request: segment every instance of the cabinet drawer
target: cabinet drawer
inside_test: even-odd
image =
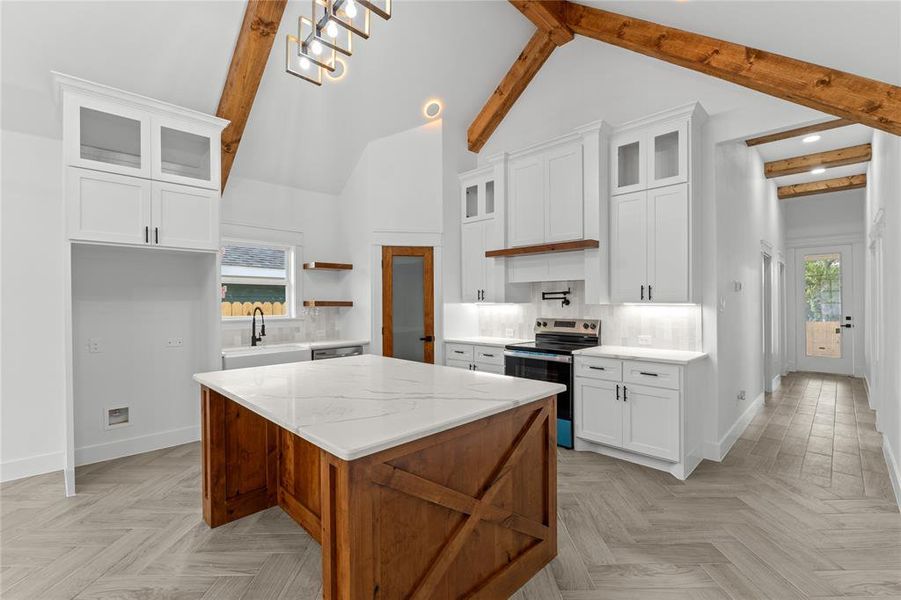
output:
[[[504,360],[503,349],[489,346],[474,346],[474,361],[478,363],[504,366]]]
[[[623,361],[623,375],[622,380],[626,383],[639,384],[678,390],[680,386],[680,368],[675,365],[634,361]]]
[[[471,363],[467,361],[462,360],[446,359],[446,366],[456,368],[471,370]]]
[[[450,343],[446,345],[446,358],[448,361],[455,360],[471,362],[473,359],[473,346],[469,345],[457,344]]]
[[[575,376],[592,378],[618,382],[622,380],[622,361],[617,359],[613,359],[598,357],[576,357],[576,363]]]

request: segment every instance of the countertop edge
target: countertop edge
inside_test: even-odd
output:
[[[441,339],[445,343],[451,343],[473,345],[478,345],[496,347],[503,347],[509,344],[524,343],[532,340],[516,338],[495,338],[489,337],[481,338],[477,336],[475,337],[450,337]]]
[[[204,373],[193,375],[193,380],[200,385],[208,388],[235,402],[322,449],[340,459],[347,461],[357,460],[364,457],[464,425],[528,404],[538,401],[566,390],[566,387],[560,384],[554,384],[558,391],[545,395],[535,396],[531,395],[508,406],[494,406],[478,413],[465,416],[440,426],[423,428],[411,431],[396,439],[377,444],[351,452],[337,447],[307,432],[287,425],[268,412],[230,393],[221,387],[201,379]],[[503,376],[483,372],[484,376]]]
[[[648,356],[640,354],[634,354],[627,351],[615,350],[602,350],[601,347],[595,347],[574,351],[573,354],[577,356],[592,356],[628,360],[645,361],[681,365],[688,365],[708,358],[708,353],[677,350],[661,350],[661,352],[684,352],[693,354],[693,356],[686,358],[680,358],[668,357],[664,355],[658,356]]]

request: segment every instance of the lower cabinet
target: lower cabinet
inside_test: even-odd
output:
[[[499,374],[504,374],[504,365],[503,348],[453,343],[447,343],[445,354],[445,366]]]
[[[608,447],[620,452],[614,456],[627,459],[634,454],[638,463],[647,464],[638,454],[653,459],[649,465],[667,470],[683,478],[696,466],[699,457],[694,456],[698,445],[693,438],[688,445],[683,438],[685,418],[699,419],[700,416],[686,410],[686,366],[648,362],[577,356],[575,365],[574,394],[576,449],[603,451],[601,447]],[[687,456],[685,448],[692,448],[692,456]],[[692,399],[691,406],[698,404]]]

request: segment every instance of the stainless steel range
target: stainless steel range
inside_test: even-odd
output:
[[[506,375],[559,383],[567,385],[567,391],[557,396],[557,433],[558,445],[568,448],[573,448],[573,351],[600,345],[601,321],[596,319],[577,319],[539,318],[534,327],[535,341],[523,343],[507,345],[504,353]]]

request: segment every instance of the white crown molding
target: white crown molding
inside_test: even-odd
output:
[[[691,119],[700,124],[704,122],[709,118],[707,113],[699,102],[695,101],[690,103],[649,115],[645,116],[641,118],[617,125],[613,127],[614,132],[618,133],[634,129],[643,128],[649,125],[671,120]]]

